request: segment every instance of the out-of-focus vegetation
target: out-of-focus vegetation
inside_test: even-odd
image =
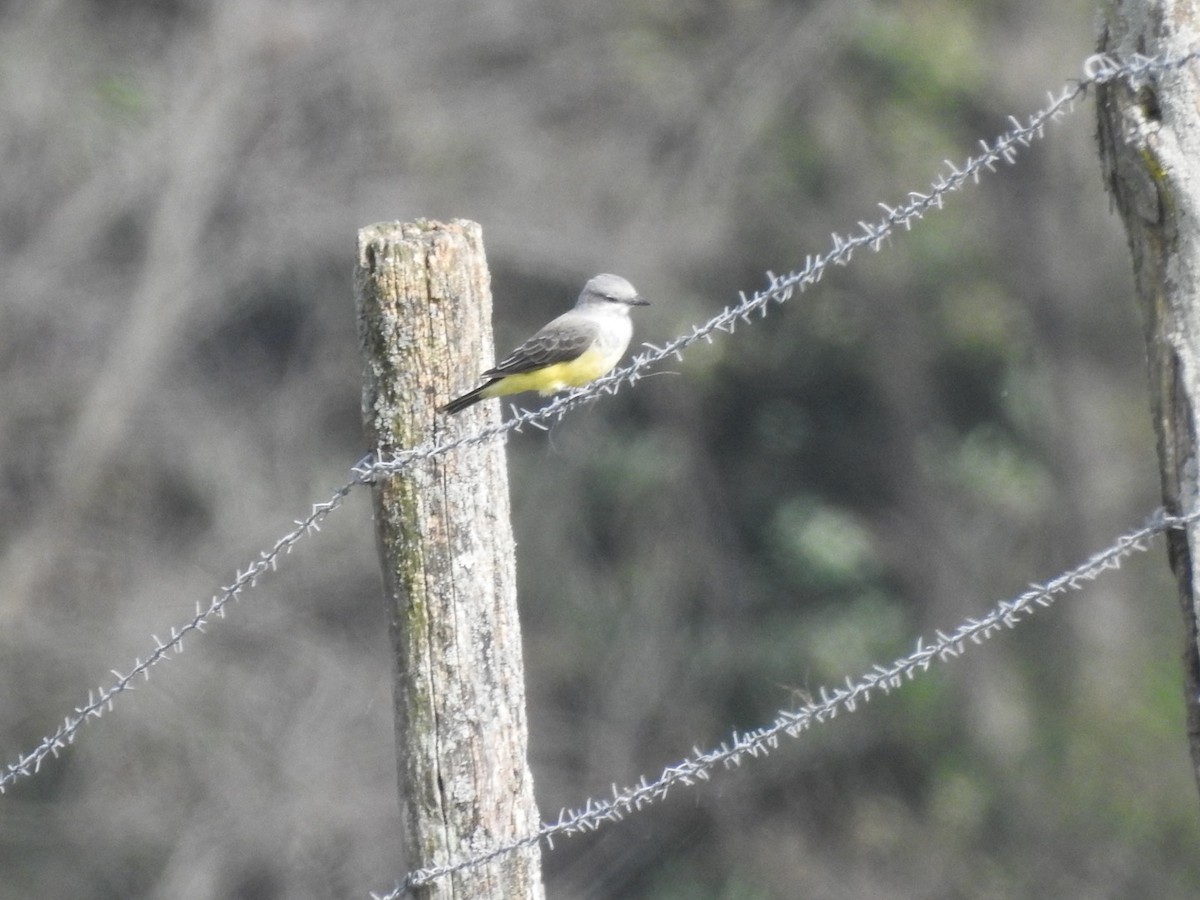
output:
[[[6,761],[33,745],[115,667],[124,668],[338,483],[363,452],[351,274],[356,228],[383,219],[471,217],[485,226],[501,351],[564,307],[592,273],[618,271],[656,302],[638,321],[639,339],[665,340],[828,244],[829,236],[926,187],[945,158],[960,160],[1078,72],[1093,43],[1093,5],[1082,2],[543,2],[34,2],[0,4],[0,624],[0,739]],[[671,371],[509,445],[536,785],[545,814],[675,761],[827,683],[858,672],[1082,559],[1155,506],[1157,479],[1124,239],[1103,195],[1090,112],[1081,110],[1009,168],[953,198],[947,209],[754,324],[693,351]],[[1193,897],[1200,893],[1200,804],[1189,771],[1179,695],[1177,611],[1160,549],[1012,633],[745,768],[545,857],[548,892],[556,898]],[[367,497],[360,495],[239,606],[35,777],[0,799],[0,897],[352,897],[387,885],[406,868],[398,852],[387,642]]]

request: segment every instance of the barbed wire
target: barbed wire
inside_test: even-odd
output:
[[[959,657],[969,642],[978,645],[1005,628],[1011,628],[1067,591],[1078,590],[1107,570],[1116,569],[1128,555],[1147,550],[1146,540],[1169,529],[1185,527],[1200,516],[1200,509],[1185,516],[1170,516],[1159,508],[1142,528],[1126,534],[1079,566],[998,605],[980,619],[969,619],[949,633],[938,630],[930,643],[919,638],[914,652],[886,666],[877,665],[857,680],[847,678],[845,688],[821,688],[820,699],[792,711],[780,710],[771,725],[738,735],[707,752],[695,748],[692,756],[665,770],[653,783],[644,776],[634,785],[619,789],[614,783],[611,800],[589,798],[581,808],[561,811],[557,821],[544,823],[538,831],[452,863],[411,871],[387,894],[371,893],[373,900],[394,900],[432,882],[545,841],[552,849],[554,836],[593,831],[665,798],[671,788],[707,782],[714,768],[739,766],[746,756],[764,756],[777,746],[781,735],[793,738],[844,711],[851,714],[877,690],[889,693],[928,669],[933,662]],[[1101,53],[1084,60],[1084,78],[1049,96],[1049,103],[1023,123],[1010,116],[1013,127],[989,144],[981,140],[982,155],[968,158],[961,168],[946,160],[947,171],[936,177],[928,193],[910,192],[908,202],[895,209],[880,203],[885,215],[876,223],[858,222],[860,231],[846,238],[834,232],[831,247],[823,256],[807,257],[803,269],[781,277],[768,272],[770,285],[699,326],[661,348],[650,345],[628,365],[587,386],[559,396],[539,411],[515,410],[513,418],[447,444],[403,452],[388,459],[367,459],[355,472],[365,479],[398,471],[420,458],[473,443],[531,424],[541,428],[573,407],[636,381],[647,368],[720,331],[733,332],[739,320],[748,322],[755,310],[764,316],[770,302],[781,303],[820,280],[829,265],[847,265],[856,250],[867,246],[876,251],[900,226],[907,230],[931,208],[941,208],[946,195],[996,169],[998,162],[1014,163],[1018,151],[1044,135],[1044,125],[1073,111],[1073,103],[1092,87],[1124,78],[1136,86],[1153,73],[1179,68],[1200,57],[1200,48],[1178,57],[1134,55],[1123,61]]]
[[[927,192],[910,192],[906,202],[896,207],[880,204],[883,214],[879,221],[858,223],[858,230],[845,237],[834,232],[828,252],[806,258],[803,268],[780,277],[768,272],[768,285],[700,325],[661,347],[646,344],[647,352],[635,356],[630,364],[587,386],[560,395],[538,410],[514,410],[511,418],[448,441],[429,442],[385,458],[371,453],[352,468],[352,479],[334,491],[329,500],[314,505],[295,527],[263,552],[204,605],[198,602],[194,616],[181,627],[172,627],[168,641],[151,634],[154,646],[145,659],[137,658],[127,672],[113,671],[115,682],[88,692],[87,700],[31,750],[7,765],[0,777],[0,794],[19,779],[37,774],[45,760],[73,743],[82,725],[112,709],[115,698],[131,690],[138,675],[147,679],[152,668],[182,650],[185,636],[201,633],[215,617],[224,618],[226,606],[278,565],[279,560],[337,509],[355,487],[395,473],[414,463],[483,442],[527,425],[544,428],[577,406],[616,393],[623,384],[636,382],[650,367],[670,357],[681,358],[684,350],[701,340],[711,342],[716,332],[733,333],[739,321],[749,323],[755,311],[764,317],[771,302],[782,303],[820,280],[830,265],[848,265],[857,249],[878,249],[899,229],[907,230],[930,209],[941,209],[947,195],[995,170],[1001,161],[1013,165],[1020,150],[1044,136],[1044,126],[1072,111],[1074,102],[1091,87],[1120,78],[1143,79],[1150,73],[1184,65],[1200,55],[1195,52],[1171,60],[1137,56],[1123,62],[1104,56],[1091,57],[1084,65],[1085,78],[1048,97],[1049,104],[1022,122],[1010,117],[1013,127],[991,142],[980,141],[981,152],[960,166],[948,161]],[[662,796],[673,785],[704,779],[715,764],[763,752],[783,732],[798,732],[840,708],[850,708],[865,696],[860,689],[857,694],[832,694],[833,705],[793,714],[809,718],[781,720],[761,732],[748,733],[752,743],[725,745],[712,757],[696,754],[697,771],[668,769],[656,783],[640,783],[628,796],[614,791],[614,800],[588,805],[508,848],[493,851],[451,868],[412,873],[402,885],[416,886],[557,834],[588,830]],[[941,643],[907,657],[926,668],[933,657],[950,653]],[[888,690],[888,683],[875,678],[869,688]],[[1138,533],[1138,541],[1173,525],[1163,525],[1157,531]],[[1071,582],[1100,573],[1098,568],[1090,575],[1074,573]],[[956,639],[977,641],[977,632]]]
[[[226,605],[239,598],[244,590],[254,586],[263,574],[275,570],[281,556],[289,554],[298,541],[306,535],[319,530],[321,522],[342,505],[346,497],[358,482],[352,481],[337,489],[326,502],[314,504],[308,516],[295,521],[295,528],[282,537],[268,550],[263,552],[243,570],[238,571],[233,581],[212,597],[206,608],[198,600],[194,617],[182,627],[171,627],[169,639],[165,641],[151,634],[155,646],[145,659],[135,658],[133,666],[124,673],[112,669],[116,681],[88,692],[87,702],[77,707],[54,732],[44,737],[38,745],[8,765],[0,778],[0,795],[20,777],[28,777],[38,772],[48,756],[56,756],[73,742],[82,724],[111,710],[115,697],[134,689],[133,681],[139,676],[148,679],[151,668],[183,650],[183,639],[192,633],[201,633],[213,617],[224,618]]]
[[[1084,79],[1065,85],[1057,95],[1049,92],[1047,105],[1027,118],[1024,124],[1010,115],[1011,128],[989,143],[981,139],[979,156],[969,156],[961,166],[946,159],[945,170],[934,178],[927,192],[909,192],[908,201],[894,208],[880,202],[884,214],[875,222],[858,221],[858,231],[847,236],[832,232],[830,249],[820,256],[808,256],[802,269],[780,276],[767,272],[769,284],[751,296],[741,293],[741,301],[661,347],[643,343],[649,351],[635,356],[630,363],[587,385],[559,394],[544,406],[531,410],[512,407],[512,417],[449,441],[431,441],[384,458],[378,453],[367,455],[354,469],[356,476],[366,481],[396,473],[414,463],[532,426],[544,429],[577,406],[616,393],[624,385],[634,383],[656,364],[670,357],[680,359],[683,351],[699,341],[710,342],[716,332],[734,333],[738,321],[749,322],[755,311],[764,317],[770,304],[784,302],[820,281],[829,266],[848,265],[857,250],[868,247],[876,250],[899,229],[907,230],[929,210],[942,208],[946,196],[987,173],[994,173],[999,163],[1015,164],[1018,152],[1044,136],[1045,125],[1072,112],[1074,102],[1092,87],[1125,77],[1137,83],[1152,72],[1178,68],[1200,57],[1200,49],[1178,57],[1148,57],[1136,54],[1124,62],[1100,53],[1086,59],[1083,66]]]
[[[515,410],[512,417],[449,441],[427,442],[384,459],[378,452],[369,454],[352,468],[353,479],[338,489],[329,503],[315,505],[307,517],[296,522],[297,527],[237,574],[232,584],[214,597],[207,611],[198,603],[196,615],[181,628],[172,628],[170,639],[164,642],[151,635],[155,645],[145,660],[138,658],[125,674],[113,669],[117,681],[89,692],[87,700],[34,748],[6,766],[0,777],[0,794],[19,778],[37,773],[43,761],[73,742],[81,725],[111,709],[115,697],[126,692],[138,674],[148,679],[150,669],[182,647],[183,636],[202,631],[204,625],[264,572],[275,567],[278,557],[334,511],[354,486],[396,473],[416,462],[480,443],[527,425],[543,428],[577,406],[617,392],[623,384],[635,382],[650,366],[669,357],[680,358],[684,350],[700,340],[710,341],[716,332],[733,333],[739,320],[748,322],[755,311],[765,315],[770,302],[781,303],[820,280],[829,265],[848,265],[855,251],[868,246],[876,250],[898,227],[906,230],[929,209],[942,207],[946,195],[994,169],[1001,160],[1012,165],[1019,149],[1044,136],[1044,124],[1069,113],[1075,100],[1091,86],[1121,77],[1140,78],[1155,68],[1183,65],[1194,53],[1180,59],[1160,61],[1140,56],[1124,62],[1097,55],[1084,62],[1085,79],[1065,87],[1024,124],[1010,116],[1014,127],[990,143],[981,140],[982,154],[969,157],[961,167],[946,161],[947,171],[936,177],[927,193],[910,192],[908,202],[895,208],[880,204],[885,214],[877,224],[859,222],[859,233],[846,237],[833,233],[831,249],[821,256],[808,256],[802,269],[781,277],[768,272],[768,286],[722,312],[669,343],[636,356],[630,364],[586,386],[560,395],[538,410]]]
[[[1080,590],[1105,572],[1118,569],[1128,556],[1149,549],[1149,539],[1167,530],[1183,528],[1200,518],[1200,509],[1183,516],[1170,516],[1160,508],[1140,527],[1124,535],[1082,563],[1041,584],[1030,584],[1029,589],[1012,599],[1001,601],[979,618],[969,618],[949,632],[937,629],[931,639],[919,638],[913,651],[888,665],[877,664],[856,678],[847,677],[843,686],[820,688],[815,699],[795,709],[779,710],[770,724],[750,731],[733,733],[730,739],[709,750],[693,749],[692,755],[666,768],[652,782],[644,776],[632,785],[618,788],[614,783],[611,798],[589,798],[579,809],[562,809],[556,821],[546,822],[535,832],[452,863],[412,871],[387,894],[371,893],[372,900],[396,900],[420,887],[462,871],[472,869],[542,841],[552,848],[554,838],[594,831],[666,798],[672,787],[692,787],[709,780],[715,769],[739,767],[746,757],[759,758],[777,748],[782,737],[797,738],[812,727],[834,719],[840,712],[853,713],[880,691],[890,695],[938,662],[946,662],[962,655],[969,645],[979,645],[1003,630],[1013,628],[1066,593]]]

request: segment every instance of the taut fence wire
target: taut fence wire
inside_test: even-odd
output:
[[[590,798],[579,808],[562,810],[556,821],[544,823],[536,832],[446,865],[412,871],[388,893],[371,895],[374,900],[394,900],[436,880],[478,866],[543,840],[552,848],[554,837],[594,831],[666,798],[670,790],[691,787],[709,779],[715,770],[737,767],[746,759],[764,756],[777,747],[782,737],[796,738],[809,729],[833,719],[841,712],[852,713],[878,693],[890,694],[929,669],[933,664],[953,659],[1006,629],[1011,629],[1068,592],[1078,591],[1106,572],[1118,569],[1128,556],[1149,549],[1149,539],[1169,529],[1184,528],[1200,516],[1200,511],[1184,516],[1169,516],[1160,509],[1141,527],[1126,534],[1079,565],[1043,583],[1030,585],[1021,595],[999,602],[979,618],[968,618],[951,631],[937,630],[931,638],[919,638],[913,652],[886,665],[877,664],[856,678],[847,677],[843,685],[819,688],[816,699],[794,709],[779,710],[771,723],[750,731],[733,733],[730,739],[709,750],[693,749],[692,755],[666,768],[652,781],[644,776],[633,785],[612,788],[612,797]]]
[[[152,635],[153,648],[123,671],[113,669],[114,681],[88,692],[87,699],[32,749],[21,754],[0,773],[0,794],[22,778],[35,776],[45,761],[73,743],[84,724],[112,709],[117,698],[132,689],[136,678],[148,679],[153,668],[182,650],[185,638],[199,633],[269,572],[306,536],[318,530],[355,488],[395,473],[416,462],[476,445],[527,426],[545,429],[576,407],[616,392],[668,358],[678,358],[693,345],[766,315],[771,304],[783,303],[820,281],[829,267],[847,265],[859,249],[877,250],[900,230],[908,230],[929,211],[942,208],[948,195],[998,169],[1000,163],[1014,164],[1022,150],[1045,136],[1045,126],[1069,114],[1089,88],[1120,79],[1137,82],[1200,58],[1200,49],[1176,58],[1134,56],[1124,61],[1101,55],[1085,60],[1083,77],[1048,95],[1048,104],[1023,121],[1010,117],[1011,127],[958,165],[948,161],[926,191],[912,192],[897,207],[879,203],[883,215],[844,234],[833,233],[828,251],[806,258],[802,268],[782,276],[769,273],[767,285],[662,346],[649,345],[626,366],[585,387],[561,394],[537,410],[516,409],[505,421],[447,440],[427,442],[388,457],[373,452],[351,468],[351,478],[306,514],[267,550],[261,552],[206,604],[198,602],[193,616],[164,640]],[[714,749],[694,753],[653,780],[642,779],[632,786],[613,790],[612,798],[592,799],[520,839],[441,866],[408,873],[389,894],[372,894],[380,900],[392,900],[422,885],[544,840],[551,846],[554,837],[590,831],[664,798],[669,791],[706,781],[717,767],[729,767],[771,751],[782,737],[794,737],[842,712],[851,712],[879,691],[889,693],[938,662],[952,658],[1004,629],[1011,628],[1067,592],[1077,590],[1146,547],[1152,536],[1193,523],[1200,511],[1173,517],[1160,510],[1143,526],[1128,533],[1080,565],[995,607],[978,619],[969,619],[949,632],[937,631],[932,639],[919,641],[913,653],[818,693],[821,698],[794,710],[780,711],[772,723],[753,731],[737,733]]]

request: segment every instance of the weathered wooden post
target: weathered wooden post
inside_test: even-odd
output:
[[[441,865],[536,830],[538,819],[526,756],[526,717],[506,468],[502,441],[493,441],[418,462],[374,484],[374,505],[394,657],[395,714],[405,865],[409,870]],[[475,222],[419,222],[370,225],[359,232],[356,298],[365,367],[363,410],[366,435],[371,447],[388,454],[426,442],[445,426],[435,408],[492,363],[491,296],[480,228]],[[538,898],[543,896],[537,845],[419,888],[419,897]],[[489,404],[457,419],[458,427],[496,414]]]
[[[1100,87],[1097,100],[1100,150],[1109,186],[1125,225],[1132,256],[1135,290],[1146,327],[1152,410],[1158,441],[1162,487],[1166,510],[1177,515],[1193,511],[1198,505],[1197,425],[1200,414],[1200,79],[1200,62],[1195,62],[1146,75],[1138,84],[1119,80]],[[1110,0],[1099,50],[1127,61],[1136,55],[1180,57],[1200,46],[1200,11],[1193,0]],[[1170,531],[1167,536],[1170,562],[1176,576],[1185,622],[1185,697],[1193,768],[1200,781],[1200,633],[1197,628],[1200,592],[1196,563],[1200,556],[1200,522],[1193,522],[1186,531]]]

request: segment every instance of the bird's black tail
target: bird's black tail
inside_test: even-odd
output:
[[[450,401],[446,404],[440,407],[438,411],[447,414],[455,414],[467,408],[484,399],[483,392],[488,385],[485,384],[469,392]]]

